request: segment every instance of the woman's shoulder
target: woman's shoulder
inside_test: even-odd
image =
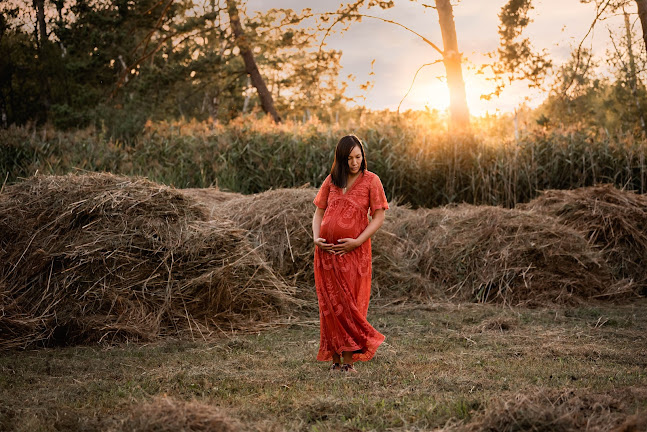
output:
[[[364,174],[367,179],[368,180],[372,182],[372,181],[376,179],[379,181],[379,176],[376,174],[368,170],[365,170]]]

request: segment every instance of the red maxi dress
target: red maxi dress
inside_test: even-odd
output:
[[[368,323],[367,316],[371,287],[371,243],[369,239],[360,246],[345,255],[335,255],[316,247],[314,261],[315,281],[320,313],[320,346],[316,360],[331,361],[333,353],[353,352],[353,361],[368,361],[373,357],[378,347],[384,340],[384,336]],[[366,170],[355,181],[346,193],[332,183],[330,174],[324,181],[314,201],[315,206],[325,210],[319,234],[326,242],[336,244],[340,238],[357,238],[367,227],[369,209],[371,217],[376,209],[389,209],[381,181],[377,175]]]

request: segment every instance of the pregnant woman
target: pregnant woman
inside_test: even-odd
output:
[[[330,174],[323,183],[314,201],[316,208],[312,225],[315,248],[314,269],[320,316],[320,346],[317,359],[321,361],[333,361],[331,369],[355,373],[354,362],[370,360],[385,337],[371,326],[366,320],[371,288],[371,249],[370,238],[382,225],[388,205],[381,181],[377,175],[368,171],[364,150],[361,142],[354,134],[340,138],[335,151],[335,158]],[[368,218],[369,209],[371,217],[370,224]]]

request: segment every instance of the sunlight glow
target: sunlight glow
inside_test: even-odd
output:
[[[424,107],[429,107],[429,109],[436,109],[440,111],[443,111],[449,108],[449,91],[445,83],[435,79],[433,81],[425,83],[419,86],[419,94],[416,99],[420,101],[414,109],[424,109]]]
[[[504,89],[499,97],[493,96],[490,101],[481,97],[492,93],[495,85],[487,79],[485,75],[476,73],[476,71],[464,68],[464,79],[466,87],[466,98],[471,115],[478,117],[503,112],[511,112],[523,105],[536,107],[546,95],[538,91],[531,91],[522,83],[516,83]],[[445,78],[441,76],[444,72],[441,65],[441,70],[435,70],[424,75],[421,73],[411,91],[402,104],[401,111],[406,111],[407,109],[422,110],[426,108],[438,110],[442,112],[449,109],[450,100]],[[411,84],[411,77],[403,75],[397,86],[402,98]],[[392,104],[387,108],[397,110],[397,104]]]

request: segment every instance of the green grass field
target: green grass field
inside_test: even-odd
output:
[[[449,430],[576,430],[586,424],[589,430],[609,430],[633,414],[647,411],[647,300],[641,299],[625,305],[596,304],[572,308],[521,309],[479,304],[428,304],[372,305],[368,320],[387,337],[372,362],[359,364],[357,376],[328,372],[328,364],[315,361],[319,339],[317,318],[252,334],[231,334],[209,340],[192,341],[169,339],[149,344],[69,347],[5,352],[0,356],[0,430],[33,431],[76,430],[131,430],[135,416],[141,430],[172,430],[178,426],[160,424],[158,416],[137,414],[143,404],[173,401],[176,408],[189,400],[200,414],[174,411],[172,417],[208,415],[207,407],[216,407],[231,427],[246,430],[302,430],[306,431],[373,430],[426,430],[444,427]],[[561,428],[566,420],[575,429]]]

